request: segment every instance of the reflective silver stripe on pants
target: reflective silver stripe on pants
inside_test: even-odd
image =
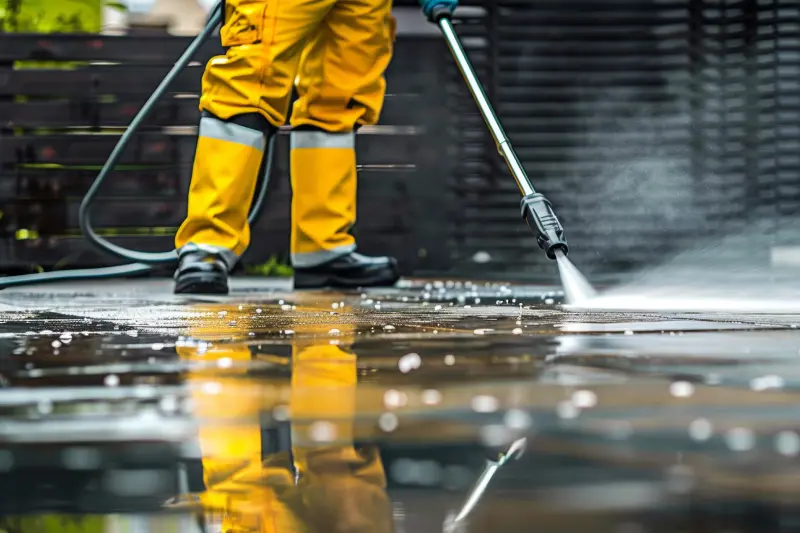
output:
[[[355,149],[355,132],[335,133],[331,133],[319,131],[300,131],[292,131],[290,135],[290,146],[292,150],[296,149],[313,148],[330,148]]]
[[[213,117],[202,117],[200,122],[199,131],[199,136],[235,143],[251,147],[263,152],[266,145],[266,137],[263,132],[233,123],[223,121]]]
[[[356,244],[343,246],[330,250],[324,250],[307,253],[293,253],[291,256],[292,266],[296,268],[309,268],[317,266],[340,257],[351,253],[356,250]]]
[[[228,249],[218,246],[189,242],[178,250],[179,257],[183,254],[195,252],[202,252],[219,257],[226,266],[229,272],[230,272],[238,260],[239,258],[234,252]]]

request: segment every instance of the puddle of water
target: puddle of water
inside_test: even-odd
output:
[[[179,502],[216,511],[227,526],[270,518],[311,530],[372,531],[444,531],[445,517],[457,515],[485,463],[518,439],[527,439],[526,454],[498,468],[469,516],[470,530],[517,531],[529,523],[552,524],[555,530],[573,530],[581,523],[593,530],[614,531],[634,521],[646,530],[659,526],[667,509],[678,522],[692,517],[663,502],[701,501],[709,495],[724,502],[733,486],[738,497],[767,504],[781,495],[798,471],[800,436],[794,430],[800,373],[793,371],[800,337],[784,317],[678,313],[569,313],[558,307],[552,288],[461,285],[425,281],[404,289],[361,294],[249,295],[240,301],[123,306],[106,301],[82,312],[90,317],[4,313],[10,335],[0,343],[0,516],[50,502],[94,502],[85,513],[155,515]],[[45,481],[30,475],[25,464],[48,471]],[[704,516],[713,522],[717,512],[709,508]],[[127,467],[119,473],[118,457],[124,457]],[[206,490],[197,482],[206,474]]]

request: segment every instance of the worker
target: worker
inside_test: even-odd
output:
[[[200,103],[201,119],[188,201],[188,215],[175,236],[180,261],[175,277],[175,292],[193,294],[227,294],[228,275],[251,241],[247,218],[266,147],[279,128],[286,122],[293,86],[299,95],[291,114],[290,169],[293,196],[291,212],[291,255],[295,288],[390,286],[400,278],[395,258],[366,256],[357,253],[355,239],[349,232],[356,219],[356,175],[355,132],[360,126],[376,124],[381,113],[386,85],[384,74],[392,55],[395,31],[391,0],[226,0],[220,37],[227,54],[211,58],[204,73]],[[456,8],[459,0],[418,0],[429,19],[435,10]]]
[[[189,327],[189,339],[176,348],[181,358],[190,367],[186,380],[198,426],[198,442],[202,457],[204,489],[198,496],[207,515],[220,517],[224,533],[393,533],[392,505],[386,490],[386,477],[377,445],[357,442],[356,415],[374,414],[375,385],[358,384],[357,359],[351,347],[357,335],[355,323],[344,314],[335,325],[340,330],[333,340],[328,333],[331,323],[292,322],[294,333],[286,342],[291,345],[291,357],[259,353],[247,341],[253,315],[235,305],[227,306],[195,306],[197,318]],[[233,330],[220,339],[220,326],[213,318],[222,308],[235,323]],[[263,423],[269,419],[288,420],[285,439],[268,438],[275,422]],[[332,302],[323,297],[311,305],[302,305],[303,312],[318,313],[331,309]]]

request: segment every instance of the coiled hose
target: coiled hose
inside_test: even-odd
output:
[[[116,166],[123,152],[136,132],[179,73],[188,66],[199,49],[212,35],[222,20],[224,1],[219,1],[212,10],[207,23],[201,32],[191,43],[134,118],[122,136],[81,202],[79,213],[79,223],[82,234],[91,244],[110,254],[134,263],[112,267],[58,271],[14,276],[0,277],[0,289],[17,286],[56,282],[123,277],[143,274],[153,270],[155,266],[177,262],[177,251],[153,253],[130,250],[110,242],[97,234],[91,224],[91,210],[92,204],[102,185],[110,173]],[[266,153],[260,188],[248,216],[248,220],[251,225],[255,223],[263,207],[267,195],[268,177],[271,173],[276,135],[272,135]]]

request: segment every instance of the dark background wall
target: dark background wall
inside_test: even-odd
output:
[[[797,108],[800,103],[800,8],[783,6],[776,0],[616,0],[510,0],[493,2],[469,1],[459,13],[459,31],[534,185],[552,200],[568,234],[575,262],[597,281],[653,264],[677,252],[700,246],[711,236],[735,234],[757,221],[764,235],[752,252],[768,261],[775,246],[793,244],[800,197]],[[360,190],[357,235],[363,251],[399,255],[406,274],[552,280],[555,274],[519,216],[517,191],[438,34],[419,17],[414,2],[396,2],[401,34],[388,76],[389,92],[382,124],[359,135]],[[77,203],[116,139],[98,132],[110,126],[123,127],[187,40],[139,37],[136,46],[97,45],[102,41],[63,37],[0,39],[0,182],[0,255],[7,270],[107,264],[113,261],[86,248],[77,235]],[[196,96],[202,64],[187,70],[149,128],[128,151],[126,166],[115,175],[96,211],[95,222],[124,243],[140,249],[169,250],[172,232],[183,216],[196,126]],[[287,257],[289,199],[286,138],[281,139],[269,202],[244,263],[251,265]],[[71,71],[10,71],[13,59],[56,58],[67,60],[124,60],[116,66],[83,66]]]
[[[473,47],[473,56],[490,66],[491,92],[507,131],[535,185],[549,196],[565,226],[573,251],[572,258],[596,280],[658,263],[676,253],[710,245],[719,236],[736,235],[758,224],[759,238],[745,239],[755,260],[769,261],[775,246],[796,244],[798,176],[795,156],[798,139],[798,8],[776,1],[565,1],[507,1],[494,3],[484,16],[472,18],[476,33],[484,32],[486,39]],[[474,163],[487,165],[461,181],[464,220],[455,233],[456,262],[460,271],[535,278],[542,272],[552,272],[510,207],[518,193],[488,145],[474,156]],[[475,138],[489,145],[487,137],[479,137],[477,119],[470,119]],[[473,259],[493,259],[481,265]]]

